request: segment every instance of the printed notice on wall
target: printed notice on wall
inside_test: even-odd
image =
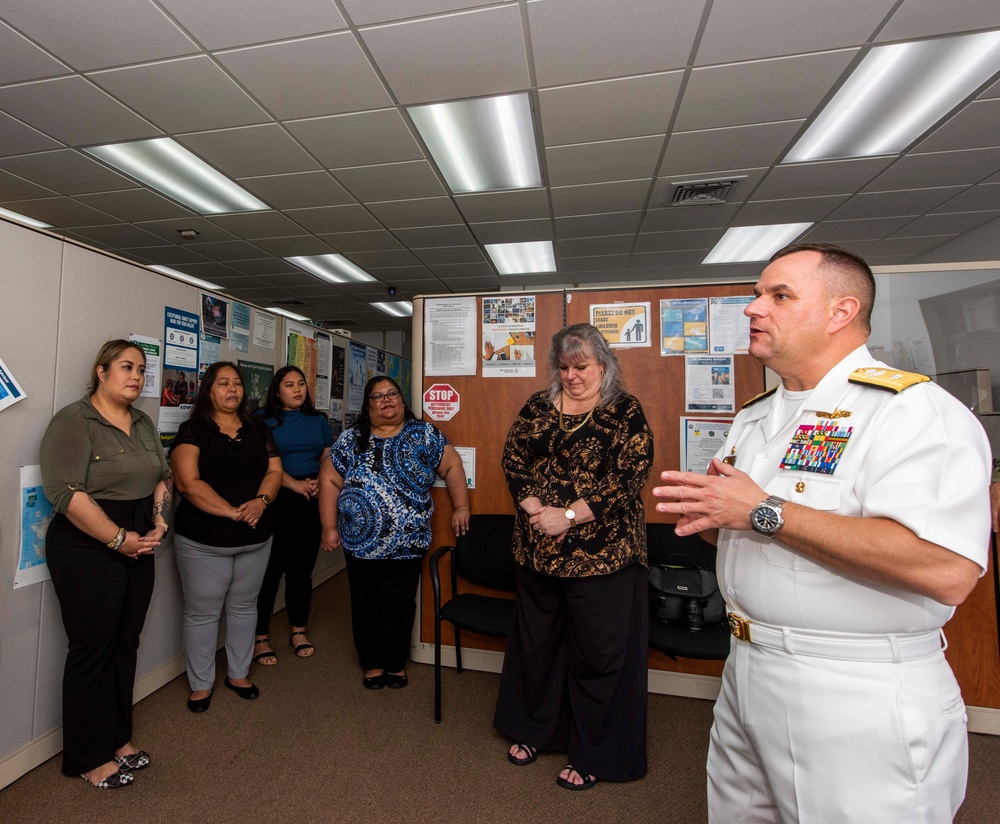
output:
[[[161,360],[162,344],[159,339],[133,333],[129,335],[129,340],[137,344],[144,353],[146,362],[145,367],[145,382],[140,397],[160,398]]]
[[[688,356],[686,360],[685,379],[685,412],[709,412],[734,414],[735,410],[734,361],[733,356]]]
[[[0,412],[19,401],[23,400],[26,396],[24,392],[19,385],[5,364],[0,359]]]
[[[476,297],[428,298],[424,303],[425,376],[475,375],[477,363],[476,352]]]
[[[482,318],[483,340],[482,365],[483,377],[535,377],[535,296],[515,296],[513,297],[483,298]]]
[[[472,447],[455,446],[455,450],[459,455],[462,461],[466,479],[466,484],[469,489],[474,489],[476,485],[475,481],[476,475],[476,450]],[[443,478],[437,476],[432,486],[446,488],[446,484]]]
[[[14,582],[14,588],[35,584],[50,579],[45,553],[45,536],[54,512],[50,503],[43,493],[40,466],[20,466],[20,484],[21,534],[19,560]]]
[[[274,349],[276,340],[276,320],[275,316],[258,310],[254,310],[253,315],[253,342],[255,346],[261,346],[267,348]]]
[[[744,314],[744,310],[755,298],[751,296],[710,297],[709,317],[710,339],[710,353],[715,354],[748,354],[749,344],[750,318]]]
[[[665,299],[660,301],[661,337],[661,356],[708,353],[707,308],[707,298],[692,298],[690,299]]]
[[[650,302],[634,303],[595,304],[590,307],[591,322],[602,334],[610,346],[614,348],[639,347],[651,347],[650,322]]]
[[[714,419],[703,419],[688,417],[680,417],[680,471],[705,474],[711,461],[723,447],[728,436],[733,419],[718,418]]]

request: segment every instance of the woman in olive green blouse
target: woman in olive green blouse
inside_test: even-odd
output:
[[[169,469],[151,418],[131,406],[141,393],[145,380],[145,356],[133,342],[115,339],[102,346],[93,366],[89,395],[59,411],[50,423],[41,443],[41,466],[44,491],[56,511],[45,538],[47,560],[69,644],[63,683],[63,773],[80,776],[101,790],[125,786],[133,780],[133,771],[149,766],[150,758],[132,743],[132,701],[138,644],[155,581],[153,551],[165,535],[170,502]]]

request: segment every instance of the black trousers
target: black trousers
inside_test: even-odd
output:
[[[547,577],[522,566],[517,566],[515,614],[509,633],[493,726],[512,739],[545,750],[567,751],[568,762],[581,772],[609,780],[626,781],[643,777],[647,770],[646,725],[648,678],[648,576],[645,568],[635,564],[610,575],[576,578]]]
[[[364,670],[383,669],[388,672],[399,672],[403,670],[409,657],[410,643],[415,613],[415,596],[422,569],[422,559],[394,560],[371,560],[359,559],[344,553],[351,597],[352,631],[360,665]]]
[[[302,627],[307,626],[312,596],[312,573],[318,554],[322,532],[317,501],[283,487],[273,503],[273,532],[271,553],[258,598],[256,635],[266,635],[281,577],[285,576],[285,599],[288,622],[291,626]]]
[[[63,679],[63,774],[79,775],[112,760],[116,750],[131,740],[133,697],[138,645],[154,586],[155,561],[150,555],[133,559],[110,550],[81,531],[62,515],[55,515],[46,535],[46,556],[69,644]],[[112,502],[102,501],[101,505],[117,524],[131,530],[135,502],[129,502],[117,512]]]

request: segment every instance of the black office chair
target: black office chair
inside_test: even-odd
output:
[[[675,659],[679,657],[695,659],[722,660],[727,657],[730,649],[730,632],[727,624],[707,625],[700,631],[691,631],[679,623],[662,623],[651,612],[649,646]],[[658,523],[647,523],[647,537],[650,566],[678,563],[677,555],[683,556],[699,567],[714,570],[716,559],[716,548],[696,535],[680,537],[674,534],[674,524]]]
[[[506,637],[513,614],[514,600],[474,593],[458,593],[457,578],[485,588],[513,593],[515,586],[515,564],[511,548],[515,516],[503,514],[472,515],[468,534],[458,537],[455,547],[441,546],[431,556],[429,568],[433,590],[435,621],[435,694],[434,723],[441,723],[441,620],[448,620],[454,627],[457,672],[462,674],[461,629],[496,637]],[[451,555],[451,599],[442,605],[439,563],[446,554]]]

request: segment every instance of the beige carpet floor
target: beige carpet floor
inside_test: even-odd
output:
[[[407,690],[364,691],[351,642],[345,576],[340,574],[316,590],[309,636],[319,649],[312,659],[296,659],[287,644],[288,626],[283,612],[273,618],[271,634],[281,661],[271,668],[255,666],[251,674],[263,693],[258,701],[244,701],[218,683],[210,710],[199,716],[186,711],[187,681],[180,677],[136,705],[135,742],[153,755],[153,766],[137,774],[135,783],[121,791],[99,792],[61,774],[56,756],[0,792],[1,824],[223,824],[360,822],[386,824],[414,822],[593,822],[613,824],[697,824],[706,820],[704,764],[711,718],[710,702],[651,694],[649,706],[649,774],[641,781],[625,784],[604,783],[582,794],[558,789],[553,780],[566,761],[560,754],[544,754],[530,767],[516,768],[505,761],[506,741],[491,726],[498,675],[445,669],[443,724],[433,724],[433,668],[411,663]],[[957,820],[963,824],[1000,823],[1000,737],[970,736],[972,766],[968,798]]]

